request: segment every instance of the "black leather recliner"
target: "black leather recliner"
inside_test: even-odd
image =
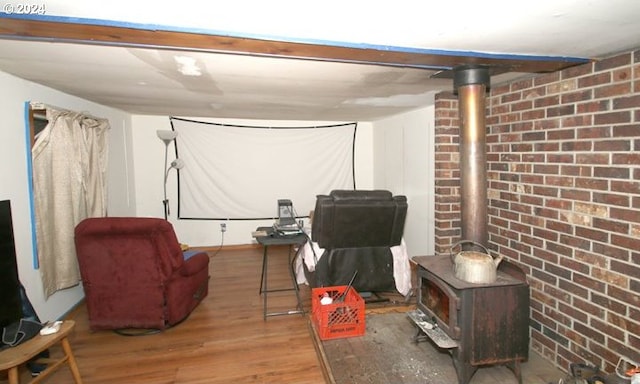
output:
[[[312,287],[347,285],[357,270],[353,285],[358,292],[379,292],[396,290],[393,274],[393,258],[390,248],[401,244],[407,210],[407,201],[405,196],[393,196],[391,192],[384,190],[334,190],[328,195],[321,195],[317,197],[312,223],[312,240],[325,250],[322,255],[317,255],[318,259],[314,273],[305,268],[306,277]]]

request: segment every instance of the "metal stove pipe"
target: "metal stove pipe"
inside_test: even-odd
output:
[[[481,66],[465,65],[454,68],[454,92],[458,94],[459,102],[460,137],[459,149],[460,161],[461,219],[461,240],[470,240],[488,247],[488,213],[486,155],[485,97],[485,95],[490,85],[489,67]],[[464,249],[474,248],[467,245],[462,244]]]

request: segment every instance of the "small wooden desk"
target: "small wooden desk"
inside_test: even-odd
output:
[[[67,363],[74,378],[76,384],[82,384],[82,380],[68,338],[69,333],[73,330],[75,323],[73,320],[67,320],[62,323],[59,332],[49,335],[37,335],[31,339],[15,347],[8,348],[0,352],[0,371],[8,370],[8,374],[9,384],[19,384],[19,368],[20,366],[47,349],[60,342],[65,356],[58,359],[38,359],[39,363],[47,364],[47,368],[28,383],[33,384],[38,383],[58,369],[62,364]]]

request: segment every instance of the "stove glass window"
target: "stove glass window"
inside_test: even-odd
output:
[[[423,305],[429,309],[442,321],[446,324],[449,324],[449,297],[435,284],[430,280],[423,277],[421,283],[421,295],[420,299]]]

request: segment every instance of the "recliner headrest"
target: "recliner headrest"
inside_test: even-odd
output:
[[[330,192],[330,196],[334,199],[335,202],[346,201],[353,201],[390,200],[392,199],[392,192],[385,190],[334,190]]]

